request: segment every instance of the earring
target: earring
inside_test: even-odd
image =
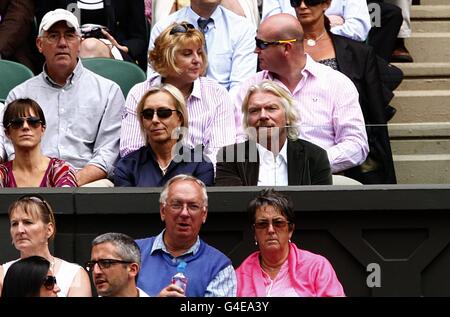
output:
[[[258,243],[255,239],[255,244],[257,247]]]
[[[289,243],[291,243],[291,240],[289,238]]]

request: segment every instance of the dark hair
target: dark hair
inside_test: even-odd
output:
[[[53,234],[49,238],[50,242],[53,239],[56,233],[56,223],[53,211],[51,207],[47,201],[41,196],[36,194],[30,195],[25,195],[21,197],[16,201],[11,204],[8,210],[8,215],[11,219],[12,214],[16,209],[21,208],[27,215],[32,217],[37,215],[41,221],[45,224],[53,223]]]
[[[10,266],[4,277],[3,286],[1,297],[40,297],[40,290],[46,277],[47,277],[50,266],[50,262],[44,258],[39,256],[32,256],[27,258],[21,259]]]
[[[46,120],[42,109],[39,104],[35,101],[26,97],[25,99],[17,99],[13,101],[6,106],[3,118],[3,127],[6,128],[10,121],[15,118],[20,117],[24,117],[28,115],[31,109],[39,118],[42,122],[42,126],[45,127],[46,125]]]
[[[325,28],[328,33],[331,33],[331,23],[328,17],[324,14],[324,20]]]
[[[285,216],[291,227],[295,222],[295,215],[293,209],[293,204],[290,198],[282,193],[278,192],[273,189],[264,189],[253,199],[252,199],[248,205],[247,210],[251,223],[255,223],[256,218],[256,211],[260,208],[267,205],[272,206],[278,210],[279,210],[282,215]]]

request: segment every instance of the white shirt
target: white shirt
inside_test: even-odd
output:
[[[325,12],[327,16],[334,15],[341,16],[344,20],[344,24],[342,25],[332,27],[331,30],[334,34],[341,35],[359,41],[365,41],[370,30],[371,26],[371,21],[366,1],[362,0],[332,0],[330,6]],[[279,13],[288,13],[296,17],[295,10],[290,4],[290,0],[264,0],[262,14],[262,20],[269,16]]]
[[[208,57],[208,63],[207,76],[214,79],[226,88],[232,94],[238,91],[237,87],[239,83],[252,75],[256,74],[257,56],[254,52],[255,44],[256,28],[246,19],[219,5],[210,17],[215,21],[208,24],[205,34]],[[184,8],[157,22],[153,28],[150,37],[149,46],[149,50],[153,50],[154,42],[158,35],[172,23],[186,21],[198,27],[197,20],[201,17],[189,7]],[[148,77],[154,72],[149,68],[147,72]]]
[[[275,156],[272,152],[268,150],[263,146],[257,143],[256,146],[257,146],[260,162],[259,167],[258,182],[257,186],[288,186],[288,177],[287,154],[287,142],[286,140],[283,146],[279,153]]]

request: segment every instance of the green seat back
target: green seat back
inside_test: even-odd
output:
[[[0,99],[5,99],[10,91],[15,87],[25,81],[33,77],[34,75],[30,69],[24,65],[12,61],[4,60],[0,60]]]
[[[109,79],[117,83],[120,87],[126,99],[129,90],[136,84],[142,82],[146,80],[146,76],[143,70],[136,65],[130,62],[118,60],[107,58],[86,58],[82,60],[83,66],[99,75]]]

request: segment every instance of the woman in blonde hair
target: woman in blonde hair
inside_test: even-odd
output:
[[[122,121],[122,127],[120,141],[120,153],[121,157],[144,146],[146,142],[139,125],[139,114],[137,110],[137,105],[142,96],[152,87],[162,84],[171,84],[180,90],[186,103],[188,114],[189,130],[184,140],[187,146],[193,147],[200,145],[204,145],[204,152],[213,162],[219,148],[235,142],[236,132],[233,103],[226,89],[213,80],[202,76],[207,66],[207,58],[204,50],[205,40],[203,34],[187,22],[172,24],[157,37],[154,48],[149,54],[149,61],[155,71],[145,82],[135,85],[130,91],[126,99],[125,110]]]
[[[198,152],[194,149],[190,149],[182,145],[183,134],[188,132],[188,113],[183,95],[177,88],[169,84],[164,85],[151,87],[142,97],[136,109],[143,134],[146,136],[147,144],[136,151],[132,152],[121,159],[116,166],[114,182],[116,186],[124,186],[157,187],[162,186],[171,178],[179,174],[189,174],[200,179],[207,185],[212,185],[214,178],[214,169],[212,164],[203,158],[201,147],[197,148]]]
[[[76,264],[65,261],[52,255],[49,248],[49,241],[53,240],[56,233],[56,225],[53,211],[49,204],[40,195],[25,195],[10,205],[8,212],[10,223],[10,233],[14,247],[19,251],[21,259],[35,255],[43,257],[50,262],[50,269],[54,274],[58,281],[58,285],[60,289],[58,296],[65,297],[91,297],[91,286],[88,274],[82,267]],[[0,266],[0,292],[2,287],[4,277],[9,268],[16,260],[5,263]]]

